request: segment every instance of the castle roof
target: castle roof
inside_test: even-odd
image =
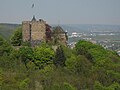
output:
[[[65,33],[65,31],[61,28],[63,27],[58,26],[53,28],[53,33],[56,34]]]

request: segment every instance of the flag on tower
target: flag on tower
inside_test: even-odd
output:
[[[32,4],[32,8],[34,8],[34,4]]]

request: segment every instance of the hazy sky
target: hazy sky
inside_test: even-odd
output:
[[[41,18],[47,21],[48,23],[53,24],[59,24],[57,23],[64,24],[119,24],[120,26],[120,0],[0,0],[0,23],[20,23],[25,20],[31,20],[32,16],[35,15],[37,19]],[[31,8],[33,3],[34,3],[35,7],[33,8]]]

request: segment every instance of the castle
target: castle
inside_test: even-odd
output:
[[[67,45],[66,41],[67,42],[66,32],[59,26],[58,26],[54,28],[53,28],[44,21],[45,20],[39,19],[39,21],[36,20],[35,16],[32,17],[34,18],[30,21],[23,21],[22,24],[22,34],[23,42],[31,42],[29,43],[33,46],[38,45],[42,42],[53,42],[54,44],[58,43],[63,45]]]

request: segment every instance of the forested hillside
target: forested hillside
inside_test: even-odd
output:
[[[23,44],[17,48],[12,46],[13,44],[8,43],[3,37],[0,37],[0,90],[120,90],[120,58],[117,54],[116,52],[107,50],[100,46],[86,41],[79,41],[76,45],[74,49],[71,49],[67,47],[61,46],[59,45],[57,49],[53,50],[52,45],[50,44],[43,43],[39,46],[33,48],[26,44]]]
[[[10,24],[4,23],[0,23],[0,35],[6,39],[8,40],[12,34],[15,30],[15,28],[16,28],[21,25],[17,24]]]

